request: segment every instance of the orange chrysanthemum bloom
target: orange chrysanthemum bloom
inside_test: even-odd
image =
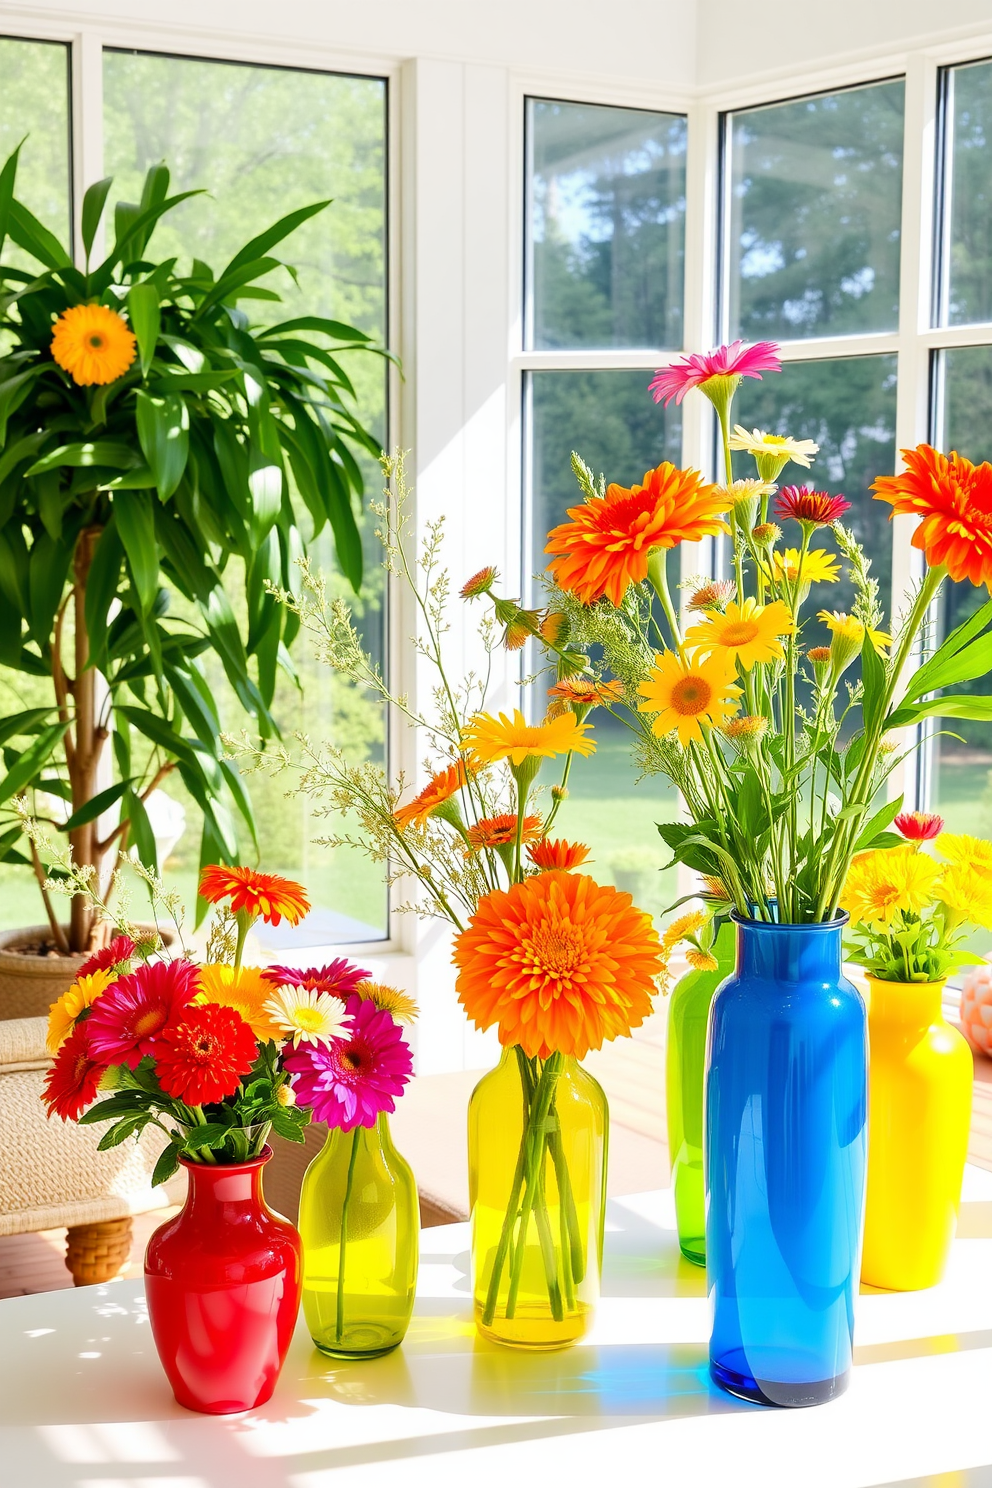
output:
[[[913,536],[913,545],[924,552],[929,567],[945,565],[952,581],[968,579],[975,585],[992,584],[992,466],[987,462],[977,466],[954,451],[948,457],[924,443],[911,450],[900,451],[907,468],[893,477],[878,477],[872,487],[875,498],[891,503],[894,513],[916,515],[922,519]]]
[[[528,1056],[545,1058],[554,1051],[581,1058],[605,1041],[628,1033],[650,1013],[655,980],[663,970],[658,936],[648,915],[634,907],[630,895],[599,884],[586,875],[551,871],[524,879],[506,891],[497,890],[482,898],[468,927],[455,939],[453,957],[458,968],[457,991],[467,1014],[483,1031],[497,1024],[502,1045],[520,1045]]]
[[[118,379],[132,364],[136,355],[136,338],[120,315],[108,307],[94,304],[76,306],[66,310],[55,322],[51,348],[54,361],[69,374],[78,386],[105,385]]]
[[[277,927],[283,917],[294,927],[310,911],[310,902],[302,885],[279,875],[262,873],[240,866],[213,865],[204,869],[200,877],[199,894],[209,902],[218,903],[229,897],[234,913],[245,912],[255,919],[259,917]]]
[[[456,763],[437,773],[411,802],[395,810],[394,819],[398,827],[403,828],[414,822],[422,824],[438,806],[442,805],[467,784],[468,768],[461,759]]]
[[[483,849],[494,849],[514,843],[516,839],[517,823],[517,815],[512,813],[503,813],[490,818],[485,818],[467,829],[467,838],[470,847],[475,851]],[[538,815],[524,816],[521,841],[527,843],[534,841],[541,829],[542,821]]]
[[[541,870],[556,870],[569,871],[577,867],[589,858],[589,847],[580,843],[571,843],[564,839],[549,840],[545,838],[528,848],[528,855],[532,863]]]
[[[576,595],[582,603],[590,604],[605,594],[618,607],[630,585],[646,579],[650,552],[730,531],[719,515],[726,510],[730,499],[724,490],[704,482],[696,470],[683,471],[666,462],[644,476],[643,484],[628,489],[612,483],[604,495],[568,510],[569,520],[550,531],[545,552],[556,556],[548,566],[560,588]]]

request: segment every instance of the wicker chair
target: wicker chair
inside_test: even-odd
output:
[[[127,1263],[131,1247],[132,1216],[182,1201],[186,1174],[180,1174],[163,1187],[151,1188],[150,1179],[162,1140],[157,1131],[136,1144],[132,1140],[103,1153],[96,1151],[103,1129],[48,1119],[40,1097],[45,1075],[52,1061],[45,1044],[47,1019],[38,1017],[0,1020],[0,1236],[68,1227],[66,1263],[77,1286],[106,1281],[117,1275]]]

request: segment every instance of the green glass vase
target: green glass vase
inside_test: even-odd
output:
[[[666,1055],[666,1097],[669,1146],[680,1249],[687,1259],[700,1267],[706,1263],[703,1158],[703,1081],[707,1023],[710,1004],[718,985],[734,970],[736,947],[735,929],[727,918],[721,923],[712,952],[718,963],[714,971],[689,970],[670,995]]]
[[[396,1347],[404,1337],[412,1314],[419,1258],[419,1203],[413,1172],[392,1143],[386,1114],[380,1114],[374,1127],[358,1127],[348,1132],[331,1129],[324,1147],[306,1170],[301,1193],[299,1226],[304,1248],[302,1307],[312,1339],[320,1350],[337,1357],[372,1357]]]

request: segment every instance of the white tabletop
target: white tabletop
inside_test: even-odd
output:
[[[853,1384],[841,1400],[812,1410],[774,1410],[735,1402],[709,1383],[706,1368],[708,1321],[704,1276],[678,1255],[670,1190],[610,1202],[603,1298],[594,1332],[581,1346],[532,1357],[481,1342],[472,1329],[468,1276],[468,1225],[424,1231],[418,1305],[403,1348],[378,1360],[342,1365],[315,1352],[301,1322],[274,1398],[261,1409],[238,1417],[199,1417],[176,1406],[155,1354],[139,1282],[124,1282],[0,1301],[0,1483],[5,1488],[402,1488],[420,1484],[510,1488],[635,1488],[642,1483],[708,1488],[923,1488],[977,1488],[992,1484],[992,1173],[967,1170],[961,1223],[945,1282],[934,1290],[912,1294],[865,1293],[859,1299]]]

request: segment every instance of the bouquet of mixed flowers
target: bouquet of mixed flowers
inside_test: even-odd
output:
[[[390,1111],[411,1074],[413,1058],[398,1022],[415,1016],[416,1006],[399,991],[370,982],[367,972],[340,958],[319,969],[243,966],[245,940],[255,920],[296,925],[311,907],[302,887],[288,879],[239,867],[211,866],[201,873],[200,895],[215,905],[228,901],[213,929],[205,965],[186,957],[163,959],[159,940],[118,921],[119,933],[81,967],[73,986],[50,1009],[48,1042],[55,1059],[43,1092],[50,1113],[83,1123],[111,1123],[98,1144],[103,1151],[155,1125],[168,1140],[153,1173],[153,1185],[165,1183],[181,1161],[221,1164],[242,1163],[261,1155],[270,1132],[300,1144],[311,1117],[345,1129],[374,1124],[379,1111]],[[86,875],[69,868],[69,892],[90,894],[102,916],[109,914]]]
[[[454,683],[442,654],[450,583],[438,560],[443,523],[429,524],[418,553],[413,550],[402,457],[383,462],[388,482],[384,502],[376,505],[387,570],[412,593],[420,622],[413,644],[438,674],[431,711],[393,694],[364,648],[343,600],[328,604],[321,579],[302,563],[302,595],[281,594],[316,640],[320,656],[406,719],[428,743],[427,784],[411,795],[402,777],[394,785],[373,762],[351,763],[334,747],[317,748],[302,736],[303,763],[300,790],[320,800],[319,814],[358,818],[360,835],[334,835],[326,844],[355,846],[385,866],[392,879],[413,880],[421,891],[415,901],[398,907],[447,920],[453,927],[458,997],[479,1029],[497,1028],[502,1045],[517,1049],[525,1114],[520,1173],[505,1224],[519,1230],[518,1260],[522,1259],[529,1217],[545,1205],[544,1165],[554,1146],[555,1090],[565,1056],[578,1057],[641,1024],[651,1010],[656,978],[662,973],[659,939],[650,917],[634,906],[630,896],[579,871],[589,856],[586,845],[551,835],[566,794],[571,759],[595,751],[588,714],[620,693],[618,685],[565,674],[552,688],[547,716],[530,723],[519,708],[510,713],[486,711],[490,657],[499,643],[516,650],[539,629],[554,637],[560,617],[528,611],[515,601],[495,600],[495,623],[484,616],[480,628],[484,669]],[[471,577],[460,590],[465,602],[491,593],[498,574],[489,566]],[[244,737],[237,750],[260,768],[273,760]],[[547,796],[537,781],[543,766],[556,763],[559,773]],[[548,1273],[549,1296],[561,1297],[559,1279]],[[559,1161],[555,1175],[559,1191],[568,1180]],[[275,754],[278,765],[290,764],[284,750]]]
[[[596,478],[576,454],[572,465],[585,498],[548,537],[551,617],[525,612],[518,621],[550,656],[560,687],[595,698],[630,726],[640,768],[667,776],[680,793],[688,820],[657,826],[675,858],[704,875],[704,898],[729,901],[742,917],[793,923],[828,921],[836,916],[852,857],[900,841],[889,829],[902,804],[881,795],[887,778],[913,744],[913,727],[931,717],[991,719],[990,696],[940,691],[986,675],[992,653],[992,601],[981,606],[912,673],[906,671],[945,579],[992,582],[992,468],[922,446],[903,452],[906,470],[874,482],[873,493],[898,511],[923,517],[912,542],[925,555],[926,569],[891,637],[885,632],[870,564],[842,518],[851,506],[845,498],[805,486],[775,484],[788,461],[809,467],[816,444],[731,425],[731,403],[742,378],[779,370],[778,349],[769,342],[746,348],[740,341],[706,356],[692,355],[659,372],[652,385],[656,401],[669,402],[698,387],[717,409],[727,482],[718,486],[666,462],[629,489]],[[702,577],[693,584],[682,618],[673,604],[666,559],[679,544],[722,535],[729,541],[728,577]],[[845,566],[855,594],[852,613],[820,611],[828,636],[821,645],[803,611],[813,585],[837,580]],[[754,475],[734,480],[733,450],[753,455]],[[860,680],[844,678],[860,656]],[[794,523],[791,545],[779,523]],[[817,544],[832,538],[837,553]]]
[[[851,864],[839,903],[850,914],[851,928],[847,949],[849,958],[879,980],[901,983],[937,983],[963,965],[983,965],[985,959],[962,948],[969,925],[992,929],[992,843],[972,836],[945,832],[941,816],[913,811],[896,816],[894,824],[904,840],[901,846],[858,854]],[[929,841],[944,861],[935,858],[923,848]]]

